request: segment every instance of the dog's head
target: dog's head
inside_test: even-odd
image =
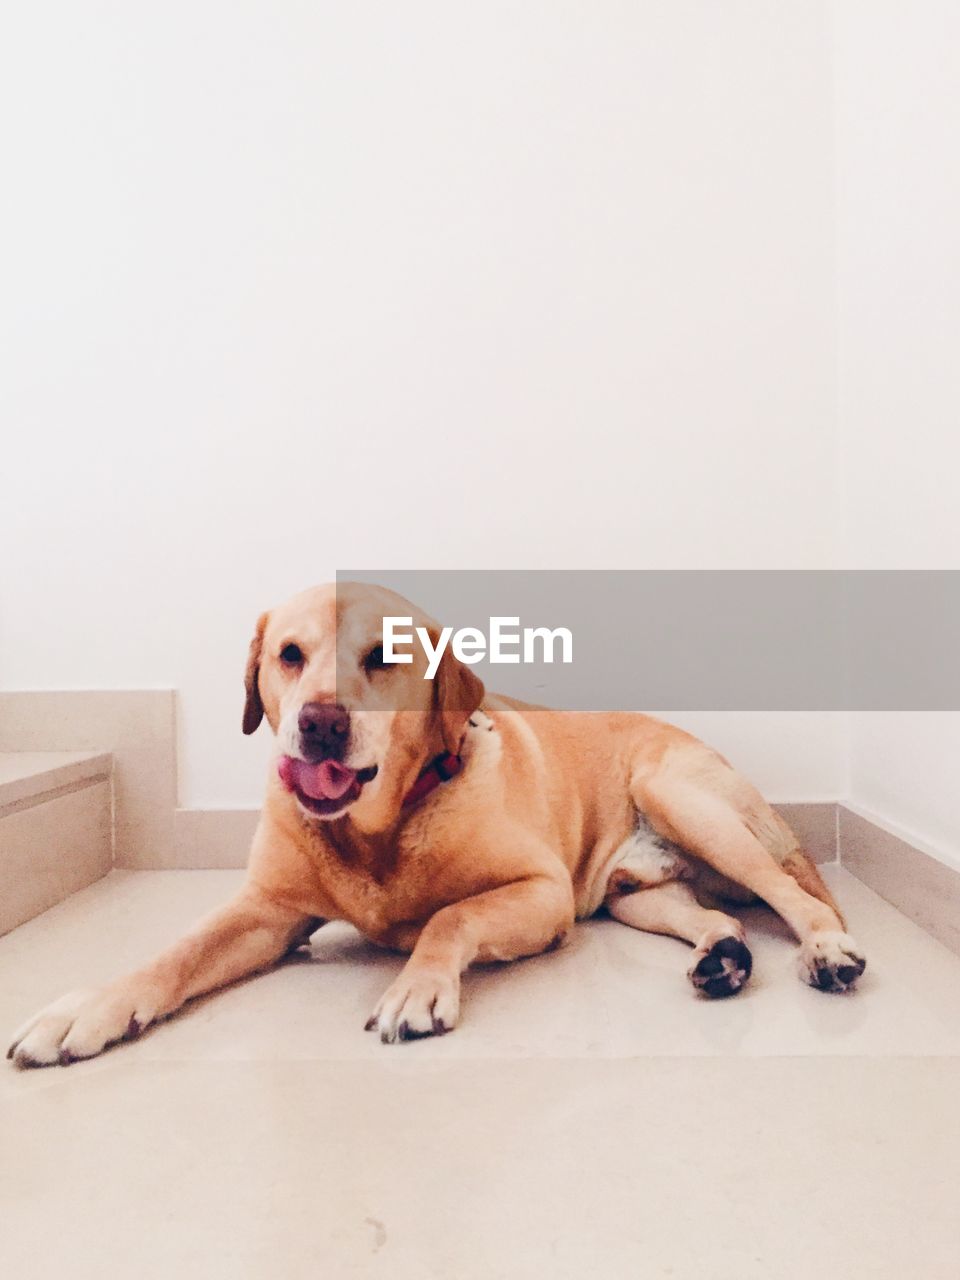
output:
[[[412,663],[387,663],[383,649],[383,617],[412,617],[414,626],[426,627],[436,645],[439,625],[401,597],[383,588],[349,582],[309,589],[259,618],[247,661],[243,733],[254,733],[265,715],[278,741],[277,773],[287,795],[310,819],[331,820],[348,814],[363,830],[385,829],[398,814],[407,790],[424,764],[441,751],[458,752],[469,715],[480,705],[484,691],[481,681],[447,649],[433,679],[424,679],[428,661],[421,646],[412,646]]]

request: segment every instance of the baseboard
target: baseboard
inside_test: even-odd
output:
[[[955,953],[960,955],[960,872],[841,803],[838,807],[838,825],[842,865],[888,902]]]
[[[797,833],[805,850],[819,864],[837,862],[955,953],[960,954],[960,872],[843,805],[831,802],[777,804],[776,808]],[[180,810],[176,811],[174,865],[183,868],[243,868],[258,819],[258,809],[235,810]]]
[[[175,815],[174,830],[175,866],[182,869],[236,869],[245,867],[259,816],[259,809],[232,809],[226,810],[178,809]]]
[[[0,751],[102,751],[112,753],[114,792],[114,865],[127,869],[232,869],[245,867],[257,819],[258,809],[177,809],[177,780],[176,694],[171,690],[93,690],[0,692]],[[800,837],[801,842],[815,862],[831,862],[837,859],[836,804],[832,802],[784,803],[776,806]]]
[[[207,810],[203,809],[178,809],[175,816],[173,861],[162,865],[185,869],[237,869],[245,866],[259,814],[258,809]],[[809,856],[818,864],[837,861],[837,804],[832,802],[778,804],[774,805],[796,833]]]
[[[797,835],[804,850],[813,861],[819,864],[837,862],[839,855],[837,824],[837,802],[798,802],[794,803],[775,803],[774,807]]]

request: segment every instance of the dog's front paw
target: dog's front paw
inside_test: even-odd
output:
[[[442,1034],[454,1028],[459,1018],[459,976],[432,970],[413,971],[409,965],[383,996],[365,1029],[379,1031],[382,1043],[391,1043]]]
[[[97,1055],[110,1045],[120,1040],[135,1039],[153,1018],[153,1013],[137,1001],[135,994],[112,988],[72,992],[47,1007],[21,1027],[15,1035],[6,1055],[19,1068],[29,1068],[53,1065],[65,1065]]]
[[[843,992],[852,988],[865,970],[866,960],[860,948],[848,934],[840,931],[829,931],[815,934],[802,945],[799,957],[799,970],[801,978],[811,986],[826,992]]]

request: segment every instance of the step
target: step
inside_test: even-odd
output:
[[[26,752],[0,752],[0,816],[15,807],[20,808],[40,802],[53,794],[76,790],[100,780],[110,779],[112,757],[109,752],[47,752],[30,751]]]
[[[113,858],[113,836],[112,753],[93,751],[56,752],[0,752],[0,934],[9,931],[102,877],[111,869]]]

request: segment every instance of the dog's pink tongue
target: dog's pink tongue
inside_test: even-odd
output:
[[[355,779],[355,771],[334,761],[325,761],[315,764],[284,756],[279,763],[279,772],[281,779],[287,787],[297,786],[306,796],[316,800],[337,800],[347,792]]]

